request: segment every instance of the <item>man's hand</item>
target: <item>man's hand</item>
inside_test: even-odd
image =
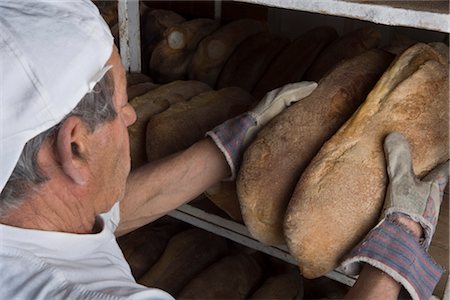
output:
[[[396,288],[396,283],[400,283],[409,293],[413,299],[429,299],[444,270],[433,259],[426,251],[431,241],[437,221],[445,187],[448,181],[449,171],[449,160],[438,166],[422,180],[418,179],[413,172],[411,155],[408,143],[400,133],[391,133],[386,137],[384,145],[389,183],[385,198],[385,204],[380,223],[366,235],[364,239],[352,250],[342,263],[343,271],[349,274],[355,274],[359,272],[359,264],[364,262],[372,267],[365,267],[366,272],[359,278],[367,278],[366,282],[357,285],[349,297],[367,297],[380,298],[381,289],[377,290],[376,285],[367,282],[376,282],[378,277],[393,287],[390,294],[393,299],[397,298],[400,287]],[[383,276],[371,276],[378,273],[373,268],[383,271]],[[424,232],[424,242],[420,243],[420,235]],[[385,274],[389,275],[393,280],[388,279]]]
[[[250,142],[258,131],[271,120],[289,106],[294,103],[309,96],[315,89],[318,83],[305,81],[285,85],[282,87],[268,92],[263,99],[259,102],[257,106],[248,112],[256,121],[256,126],[252,127],[247,133],[246,138],[246,146]]]
[[[444,189],[447,184],[449,175],[449,160],[438,166],[425,177],[422,181],[417,178],[413,172],[412,160],[408,143],[404,137],[398,133],[390,133],[385,140],[384,149],[387,161],[387,170],[389,178],[389,183],[386,194],[384,210],[382,216],[383,219],[395,213],[402,213],[421,225],[424,231],[424,240],[423,244],[427,249],[430,244],[437,222]]]
[[[286,85],[280,88],[271,91],[259,102],[257,106],[248,112],[229,120],[209,131],[206,135],[212,138],[225,157],[231,169],[231,177],[228,179],[235,179],[237,166],[245,149],[255,136],[258,131],[266,124],[287,107],[293,103],[302,99],[310,95],[318,85],[314,82],[299,82]]]

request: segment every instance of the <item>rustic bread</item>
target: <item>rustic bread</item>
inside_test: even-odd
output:
[[[387,134],[394,131],[402,133],[410,143],[415,174],[421,177],[437,165],[449,158],[449,88],[448,61],[437,51],[427,44],[416,44],[406,51],[392,63],[358,110],[320,150],[301,177],[296,187],[287,211],[284,228],[290,253],[297,259],[303,275],[308,278],[318,277],[332,270],[339,262],[366,234],[377,223],[384,200],[385,191],[388,180],[383,148],[383,141]]]
[[[205,191],[205,195],[218,207],[228,214],[231,218],[237,221],[243,221],[242,216],[240,211],[240,207],[237,195],[236,188],[236,181],[221,181]]]
[[[306,73],[304,79],[318,82],[321,78],[339,62],[344,59],[351,58],[371,49],[375,48],[379,45],[381,38],[381,34],[373,28],[365,27],[348,33],[338,38],[325,48],[315,60]]]
[[[303,280],[301,276],[298,272],[290,272],[270,277],[264,281],[264,282],[252,295],[249,299],[281,299],[303,299]]]
[[[391,59],[390,55],[379,50],[372,50],[352,59],[344,61],[320,81],[315,91],[308,97],[298,102],[287,109],[261,130],[254,142],[249,146],[244,155],[237,181],[237,189],[244,221],[253,237],[267,244],[284,244],[283,231],[283,223],[285,211],[296,184],[301,174],[326,140],[330,138],[358,107],[364,99],[388,66]]]
[[[127,82],[127,87],[135,85],[140,83],[151,82],[152,82],[152,79],[147,75],[142,73],[132,72],[126,74]]]
[[[344,299],[349,289],[350,288],[346,285],[333,279],[328,278],[324,276],[316,279],[303,279],[304,293],[304,299]],[[398,299],[403,299],[402,297]]]
[[[166,249],[161,257],[153,267],[138,280],[138,283],[155,288],[159,288],[173,295],[177,295],[180,290],[193,278],[203,270],[223,256],[228,251],[227,241],[223,238],[216,235],[197,228],[193,228],[179,233],[170,239]]]
[[[212,34],[207,37],[200,42],[193,56],[189,70],[189,78],[202,81],[208,84],[212,87],[215,87],[216,81],[221,71],[223,66],[236,47],[243,41],[252,35],[253,35],[266,29],[264,24],[259,21],[248,19],[241,19],[224,25]]]
[[[186,285],[176,299],[246,299],[252,291],[262,279],[264,269],[261,260],[261,256],[242,253],[232,256],[226,256],[203,271]]]
[[[145,145],[146,127],[150,117],[167,109],[170,105],[181,101],[185,101],[196,95],[211,89],[205,84],[198,81],[174,81],[174,82],[161,86],[150,91],[145,94],[135,98],[130,101],[130,105],[133,106],[136,111],[137,119],[135,123],[128,128],[130,139],[130,151],[132,168],[138,167],[147,162],[145,151]]]
[[[165,30],[170,27],[176,24],[184,22],[185,18],[175,12],[170,10],[160,9],[152,9],[144,14],[142,20],[142,38],[141,36],[142,44],[141,46],[142,50],[142,66],[146,72],[153,52],[158,43],[163,39]],[[142,3],[146,3],[143,0]]]
[[[260,99],[269,91],[289,83],[300,81],[303,77],[306,71],[320,52],[331,42],[337,38],[337,34],[335,30],[329,27],[317,27],[299,36],[289,45],[280,52],[270,65],[266,72],[256,85],[252,93],[256,99]]]
[[[186,79],[188,67],[199,42],[218,28],[220,22],[210,19],[196,19],[173,25],[164,32],[164,37],[156,47],[153,52],[151,57],[149,70],[152,77],[156,82],[163,83],[182,79]]]
[[[216,126],[228,119],[248,110],[250,104],[252,99],[250,94],[242,89],[237,87],[231,87],[216,91],[211,91],[200,94],[188,101],[176,103],[165,111],[151,118],[147,125],[146,146],[148,160],[154,160],[159,159],[176,152],[185,149],[204,137],[206,132]]]
[[[123,253],[125,258],[130,266],[133,275],[135,279],[138,279],[153,266],[165,250],[168,241],[172,236],[185,229],[186,229],[186,224],[178,221],[165,219],[166,220],[159,220],[140,228],[123,236],[118,239],[118,243]]]
[[[262,76],[272,61],[283,48],[288,45],[289,40],[286,38],[272,34],[268,32],[264,31],[250,37],[241,43],[230,57],[224,66],[217,82],[217,88],[221,88],[229,86],[238,86],[250,92],[251,92],[256,84]]]
[[[155,88],[159,86],[160,85],[150,82],[142,82],[144,83],[140,83],[133,85],[127,87],[127,93],[129,101],[135,98],[136,97],[140,96]]]

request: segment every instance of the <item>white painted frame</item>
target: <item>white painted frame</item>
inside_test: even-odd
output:
[[[141,72],[141,57],[140,34],[140,25],[139,2],[138,0],[118,0],[118,14],[119,30],[120,52],[122,62],[126,71],[129,72]]]
[[[250,3],[272,7],[283,8],[329,15],[345,17],[373,22],[380,24],[396,26],[403,26],[422,29],[431,30],[448,33],[450,32],[450,16],[449,14],[408,9],[375,4],[349,2],[341,0],[233,0],[233,1]]]

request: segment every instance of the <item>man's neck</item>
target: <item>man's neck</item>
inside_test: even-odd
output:
[[[0,223],[16,227],[39,230],[73,233],[81,234],[96,233],[95,226],[96,219],[93,207],[88,207],[83,203],[89,203],[84,199],[78,199],[77,195],[67,193],[67,190],[60,189],[57,191],[50,189],[48,185],[44,184],[45,185],[41,188],[29,198],[24,200],[17,208],[13,208],[4,217],[0,217]]]

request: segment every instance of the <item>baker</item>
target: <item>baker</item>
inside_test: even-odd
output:
[[[243,149],[260,128],[290,104],[309,95],[317,85],[311,82],[294,83],[268,93],[262,101],[251,111],[228,121],[208,132],[207,137],[189,148],[166,159],[149,164],[130,173],[129,142],[127,128],[137,119],[134,111],[127,101],[125,72],[110,32],[95,6],[88,0],[68,1],[0,1],[0,191],[0,286],[4,299],[87,299],[173,299],[167,292],[136,284],[115,238],[157,219],[180,205],[189,201],[220,180],[234,177]],[[393,179],[386,203],[390,208],[381,222],[349,256],[344,262],[344,268],[353,273],[358,263],[365,262],[360,278],[349,294],[353,297],[396,298],[402,284],[416,298],[427,298],[443,271],[424,250],[434,231],[444,188],[448,178],[448,163],[435,170],[422,183],[413,177],[407,143],[400,134],[392,134],[385,140],[390,175]],[[414,269],[402,269],[404,256],[390,249],[399,249],[418,258]],[[406,188],[415,193],[411,195],[401,194]],[[372,245],[382,245],[381,250]],[[393,236],[385,239],[387,233]]]

